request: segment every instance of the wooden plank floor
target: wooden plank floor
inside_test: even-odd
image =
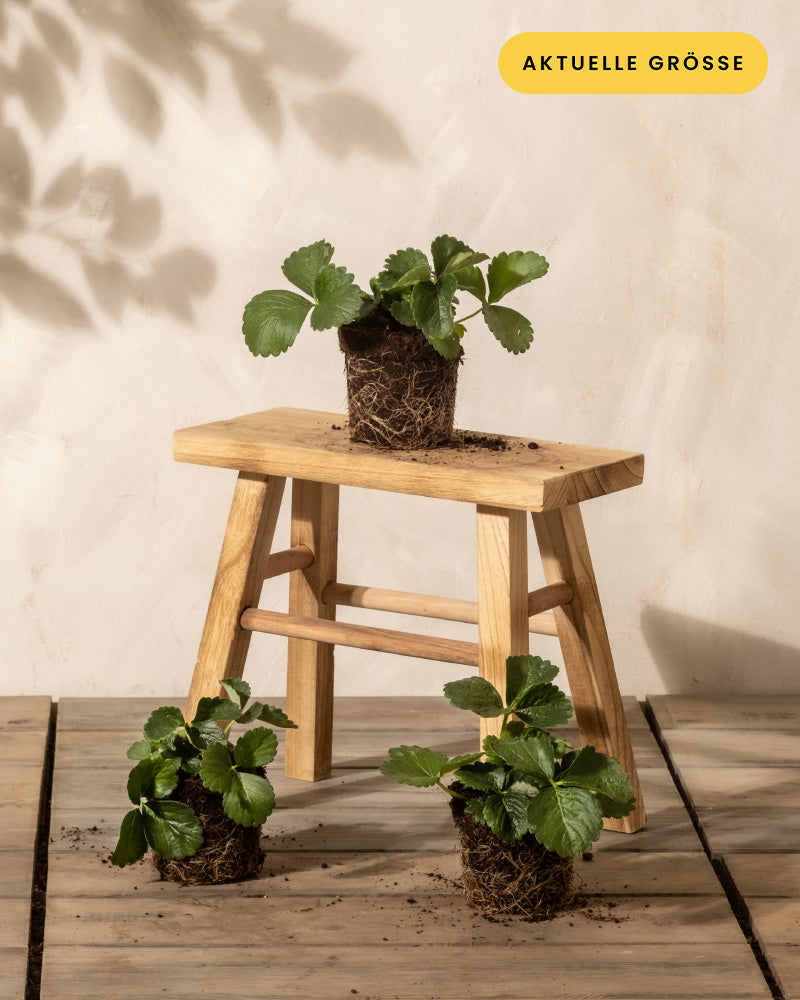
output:
[[[2,820],[0,824],[0,997],[19,998],[25,996],[35,842],[51,703],[50,697],[0,697],[0,801],[2,805]]]
[[[800,696],[715,698],[711,697],[661,696],[649,699],[656,723],[688,802],[694,810],[711,856],[720,862],[740,897],[755,935],[785,1000],[800,1000],[800,758]]]
[[[308,1000],[449,998],[495,1000],[575,998],[682,998],[769,998],[770,992],[710,864],[638,704],[626,702],[649,816],[648,829],[632,836],[604,833],[591,861],[578,862],[579,875],[593,899],[586,907],[540,925],[516,919],[488,920],[466,907],[459,885],[454,832],[443,796],[434,789],[423,791],[392,785],[375,772],[389,745],[421,742],[453,753],[471,750],[478,738],[465,716],[437,698],[337,700],[333,776],[315,785],[288,780],[272,768],[280,806],[267,823],[267,861],[259,879],[223,887],[181,888],[161,881],[146,863],[118,871],[107,863],[126,806],[125,781],[130,765],[124,755],[156,699],[63,699],[59,705],[52,807],[47,916],[41,997],[48,1000],[150,997],[301,998]]]

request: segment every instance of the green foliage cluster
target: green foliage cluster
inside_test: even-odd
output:
[[[565,739],[549,734],[548,728],[566,723],[573,713],[570,701],[553,682],[559,668],[537,656],[513,656],[507,660],[505,702],[491,682],[475,676],[445,684],[444,693],[454,706],[474,713],[483,718],[503,718],[500,736],[486,736],[482,752],[449,758],[444,753],[416,746],[393,747],[380,769],[387,778],[416,787],[438,786],[450,795],[467,800],[465,810],[503,841],[512,843],[531,833],[545,848],[564,857],[574,857],[588,850],[601,833],[603,817],[624,817],[636,804],[628,778],[615,758],[599,753],[590,745],[576,751]],[[457,781],[455,787],[445,785],[442,780],[450,774]]]
[[[402,325],[418,328],[441,355],[449,359],[459,356],[465,321],[480,313],[490,331],[507,351],[518,354],[528,350],[534,335],[530,321],[518,311],[496,304],[508,293],[547,273],[549,264],[543,256],[532,251],[500,252],[489,261],[485,276],[479,265],[490,259],[486,254],[474,251],[455,237],[441,235],[432,240],[430,257],[420,249],[400,249],[386,258],[384,268],[369,282],[369,295],[355,284],[353,275],[332,262],[334,247],[323,239],[293,252],[282,264],[283,275],[304,294],[288,290],[267,290],[255,296],[245,307],[242,326],[246,342],[253,355],[278,356],[292,345],[310,313],[310,327],[319,331],[339,326],[383,312]],[[456,320],[457,292],[469,292],[480,304],[475,311]]]
[[[249,704],[250,686],[242,679],[227,679],[220,682],[228,697],[201,698],[192,722],[187,722],[178,708],[169,705],[154,710],[143,727],[144,739],[131,745],[126,755],[137,762],[128,776],[127,791],[134,808],[123,817],[119,839],[110,861],[121,868],[141,860],[149,847],[164,858],[177,859],[193,856],[204,841],[200,821],[190,805],[169,798],[177,787],[181,774],[198,775],[207,790],[222,794],[224,812],[234,823],[248,828],[262,825],[275,806],[274,790],[266,776],[254,772],[272,762],[278,748],[276,733],[265,725],[246,730],[233,745],[228,738],[232,725],[260,721],[279,728],[297,728],[281,709],[254,701]]]

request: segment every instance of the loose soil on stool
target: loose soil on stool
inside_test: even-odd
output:
[[[512,844],[498,839],[488,827],[475,821],[471,814],[466,813],[464,800],[452,799],[450,803],[460,842],[464,886],[470,906],[490,914],[519,914],[533,921],[549,919],[573,903],[573,858],[565,858],[546,850],[531,834]]]
[[[389,317],[375,316],[341,327],[339,331],[339,344],[344,354],[348,393],[348,425],[351,439],[387,449],[406,450],[429,448],[450,440],[452,434],[459,358],[451,360],[442,357],[416,328],[402,327]]]
[[[204,842],[193,857],[176,860],[153,855],[153,862],[163,879],[188,885],[221,883],[241,880],[258,874],[266,856],[260,846],[261,827],[242,827],[232,822],[224,812],[221,794],[208,791],[197,775],[181,775],[178,787],[171,797],[192,806],[203,828]]]

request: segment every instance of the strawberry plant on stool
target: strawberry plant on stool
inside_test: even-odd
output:
[[[154,865],[165,879],[186,884],[207,884],[239,880],[258,873],[265,858],[260,845],[260,828],[275,807],[275,794],[264,770],[277,753],[277,735],[268,725],[249,728],[232,744],[228,738],[232,725],[260,721],[279,728],[297,728],[281,709],[250,700],[250,686],[240,678],[220,681],[228,697],[202,698],[192,721],[187,723],[180,709],[168,705],[155,710],[144,725],[143,738],[128,749],[128,757],[138,761],[129,774],[127,793],[134,806],[123,818],[119,838],[110,861],[121,868],[139,861],[152,848]]]
[[[522,314],[498,303],[508,293],[546,274],[549,262],[535,251],[500,252],[490,260],[485,276],[479,266],[490,258],[453,237],[441,234],[432,241],[430,257],[418,248],[400,249],[386,258],[383,269],[369,281],[369,294],[356,285],[352,273],[332,263],[334,247],[323,239],[293,252],[282,264],[283,275],[301,291],[275,289],[259,293],[244,308],[243,331],[247,345],[254,355],[277,356],[290,349],[310,313],[310,327],[319,331],[338,327],[347,380],[349,432],[351,439],[384,448],[403,449],[428,448],[448,442],[452,437],[457,374],[463,353],[462,342],[468,320],[480,314],[489,330],[506,350],[516,355],[527,351],[533,341],[532,323]],[[457,318],[456,311],[461,291],[476,299],[477,309]]]
[[[387,778],[416,787],[437,786],[447,794],[460,840],[464,883],[468,901],[473,907],[492,913],[517,913],[534,920],[545,919],[569,905],[573,898],[572,877],[573,858],[589,850],[602,831],[603,817],[624,817],[636,804],[629,780],[615,758],[599,753],[589,745],[575,751],[568,741],[547,731],[568,721],[572,714],[572,703],[553,681],[559,669],[538,656],[515,656],[507,659],[505,700],[490,682],[475,676],[445,684],[444,693],[453,705],[484,718],[502,718],[501,735],[485,737],[482,752],[450,758],[444,753],[416,746],[393,747],[380,769]],[[443,781],[448,775],[455,780],[447,786]]]

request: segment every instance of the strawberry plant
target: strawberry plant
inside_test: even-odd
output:
[[[500,736],[486,736],[481,752],[449,758],[444,753],[417,746],[393,747],[379,771],[394,781],[417,787],[437,786],[449,796],[464,802],[464,811],[501,841],[512,844],[531,834],[546,850],[569,859],[589,850],[602,831],[603,817],[624,817],[636,804],[628,777],[614,758],[598,752],[590,745],[576,751],[564,737],[551,735],[548,728],[565,724],[573,713],[570,701],[553,682],[559,668],[537,656],[514,656],[507,659],[505,699],[489,681],[475,676],[445,684],[444,692],[451,704],[485,718],[503,718]],[[444,784],[447,777],[455,779],[453,784]]]
[[[233,725],[260,721],[277,728],[296,728],[281,709],[250,700],[250,686],[242,679],[228,679],[220,682],[228,697],[202,698],[190,723],[176,706],[163,706],[152,712],[143,728],[143,739],[131,745],[126,756],[137,761],[129,776],[126,789],[133,807],[123,818],[117,844],[110,861],[121,868],[139,861],[150,847],[161,858],[178,860],[193,857],[204,842],[204,833],[200,819],[191,805],[174,798],[180,783],[195,775],[208,792],[220,794],[225,815],[239,827],[260,828],[275,806],[274,790],[263,770],[275,757],[278,743],[275,732],[266,725],[248,729],[233,743],[228,738]]]
[[[300,291],[270,290],[259,293],[244,307],[243,332],[248,347],[254,355],[277,356],[289,349],[309,316],[312,329],[320,331],[352,323],[380,312],[391,317],[402,326],[418,329],[439,354],[448,359],[459,357],[466,321],[480,313],[492,334],[508,352],[519,354],[529,349],[534,335],[531,323],[523,314],[497,303],[512,291],[546,274],[549,264],[543,256],[532,251],[500,252],[490,260],[485,272],[478,266],[489,260],[488,254],[477,252],[456,238],[443,234],[432,241],[429,255],[415,248],[400,249],[386,258],[383,269],[369,281],[369,294],[356,285],[352,273],[333,263],[334,247],[324,239],[292,252],[281,265],[284,276]],[[477,302],[477,309],[456,319],[459,292],[470,294]]]

